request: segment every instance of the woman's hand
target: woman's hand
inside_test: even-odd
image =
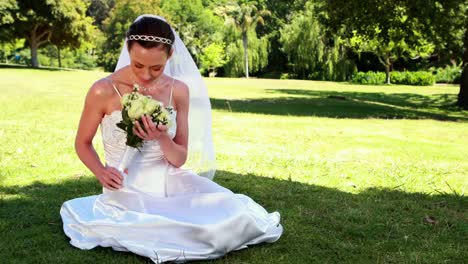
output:
[[[134,134],[143,139],[144,140],[157,140],[161,138],[162,136],[167,135],[167,126],[159,124],[160,125],[156,125],[151,119],[148,115],[143,115],[141,119],[143,124],[143,128],[140,123],[141,122],[135,121],[133,129]]]
[[[106,166],[98,175],[96,175],[97,179],[98,179],[102,186],[110,190],[115,191],[123,187],[122,186],[123,177],[118,170],[112,167]]]

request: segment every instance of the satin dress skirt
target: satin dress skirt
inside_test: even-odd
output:
[[[283,231],[278,212],[269,213],[261,206],[247,196],[234,193],[210,180],[197,175],[190,171],[173,167],[163,158],[143,154],[130,165],[124,188],[114,191],[104,190],[102,194],[69,200],[63,204],[60,212],[62,217],[64,230],[72,245],[81,249],[91,249],[98,246],[109,247],[119,251],[129,251],[139,255],[148,257],[156,263],[169,261],[182,262],[193,260],[213,259],[221,257],[230,251],[242,249],[250,245],[266,242],[274,242],[279,239]]]

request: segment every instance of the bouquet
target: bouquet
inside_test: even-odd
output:
[[[134,84],[132,92],[124,95],[121,99],[122,107],[122,121],[116,124],[116,125],[126,133],[126,148],[119,165],[117,169],[123,174],[124,169],[125,169],[136,154],[137,150],[143,145],[143,139],[142,139],[133,133],[134,122],[136,121],[141,122],[142,116],[146,114],[151,117],[152,121],[158,125],[161,124],[170,126],[169,113],[164,107],[162,103],[148,96],[139,93],[139,85]]]

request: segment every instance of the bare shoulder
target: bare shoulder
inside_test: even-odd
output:
[[[95,98],[101,100],[105,98],[109,98],[112,94],[113,93],[113,89],[111,84],[110,81],[105,78],[104,78],[97,80],[90,88],[88,92],[88,97]]]
[[[173,96],[178,99],[183,101],[188,100],[189,96],[189,89],[187,85],[183,82],[179,80],[175,80],[174,83],[173,92]]]
[[[109,103],[111,98],[114,92],[112,85],[108,79],[102,78],[104,79],[97,80],[90,88],[87,94],[85,102],[85,109],[93,109],[101,113],[106,113],[109,107]]]

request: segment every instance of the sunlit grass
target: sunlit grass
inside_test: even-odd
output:
[[[206,79],[213,106],[213,130],[218,166],[217,182],[236,192],[247,194],[271,211],[276,210],[282,214],[285,234],[276,244],[260,246],[230,254],[215,263],[348,263],[460,263],[466,259],[468,230],[468,204],[465,194],[468,187],[468,111],[458,111],[454,105],[459,87],[449,85],[426,87],[396,86],[362,86],[343,83],[285,80],[239,79]],[[73,143],[84,97],[91,84],[107,73],[97,72],[67,72],[23,69],[0,69],[1,96],[0,101],[0,229],[2,233],[0,258],[15,263],[83,263],[87,262],[144,263],[147,259],[106,249],[83,251],[71,247],[61,229],[61,221],[58,213],[61,203],[67,199],[100,193],[99,184],[81,163],[74,152]],[[102,148],[99,132],[94,143],[101,154]],[[438,224],[431,224],[424,220],[424,216],[433,216]]]

